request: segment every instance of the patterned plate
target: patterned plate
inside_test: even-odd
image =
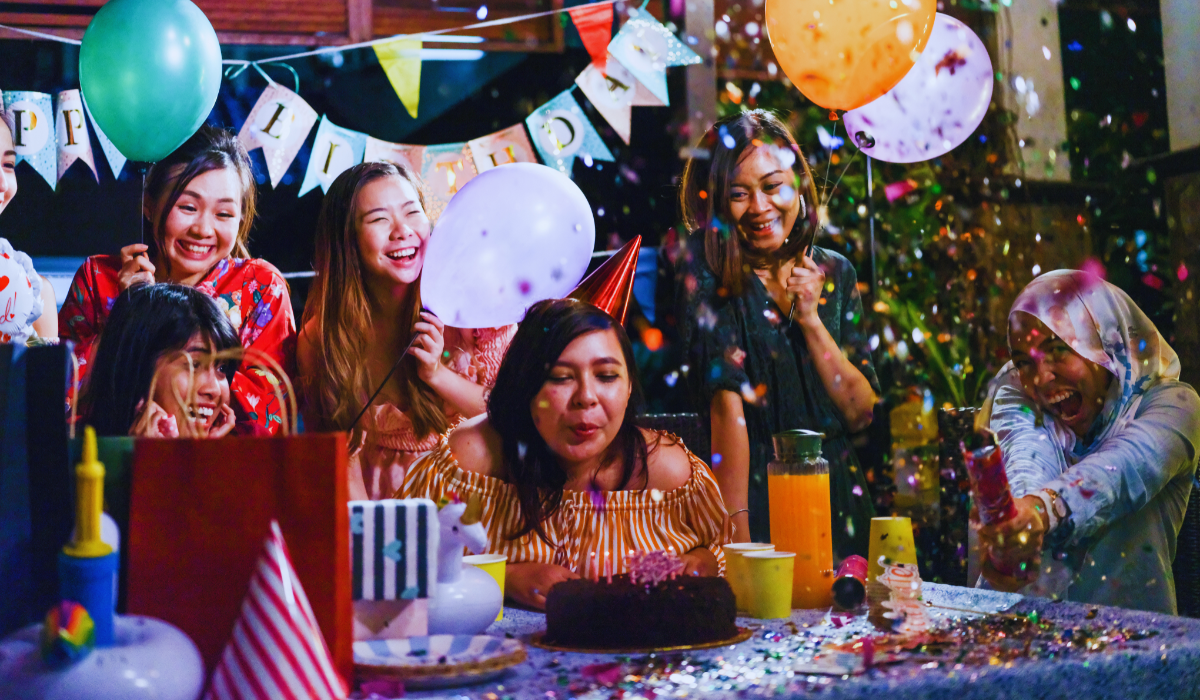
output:
[[[530,642],[535,647],[552,651],[600,654],[628,654],[685,651],[708,649],[737,644],[748,640],[753,634],[753,630],[738,626],[738,634],[728,639],[698,644],[651,648],[640,648],[636,647],[600,649],[592,648],[580,648],[557,645],[545,642],[545,631],[534,634]]]
[[[406,687],[414,688],[450,687],[484,682],[500,675],[507,669],[526,660],[526,648],[517,640],[481,635],[434,635],[393,640],[358,641],[353,645],[356,674],[360,680],[386,679],[403,681]]]

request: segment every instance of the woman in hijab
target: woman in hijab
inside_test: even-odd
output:
[[[984,577],[997,588],[1049,594],[1074,601],[1172,613],[1177,609],[1171,566],[1194,477],[1200,443],[1200,399],[1192,387],[1179,381],[1179,358],[1142,310],[1118,287],[1081,271],[1063,270],[1040,275],[1021,292],[1010,311],[1008,336],[1012,359],[1000,372],[991,390],[989,426],[998,436],[1018,515],[1005,523],[980,528],[980,540],[999,568],[982,556]],[[1065,574],[1056,582],[1040,581],[1060,571]],[[1022,572],[1016,577],[1002,575],[997,568]]]

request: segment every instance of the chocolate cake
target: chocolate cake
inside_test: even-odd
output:
[[[724,578],[681,576],[651,585],[633,583],[627,574],[612,577],[612,582],[578,579],[561,582],[550,589],[546,601],[547,643],[584,649],[655,648],[701,644],[729,639],[737,635],[735,596]]]

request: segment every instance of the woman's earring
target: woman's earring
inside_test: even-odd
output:
[[[799,199],[802,207],[802,212],[801,216],[804,218],[807,218],[807,209],[806,200],[804,195],[800,195]]]

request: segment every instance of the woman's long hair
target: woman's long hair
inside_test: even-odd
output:
[[[355,213],[357,194],[370,182],[387,177],[403,178],[411,183],[424,207],[420,178],[404,166],[380,162],[370,162],[351,167],[335,179],[326,195],[317,223],[315,262],[316,275],[306,302],[302,326],[315,319],[317,330],[319,370],[304,379],[303,394],[319,430],[348,430],[382,377],[370,377],[364,362],[374,320],[359,247]],[[448,425],[439,396],[419,378],[415,357],[405,356],[397,371],[406,405],[405,410],[418,437],[445,431]],[[399,320],[408,330],[419,320],[421,307],[419,278],[410,285],[405,307]]]
[[[214,170],[229,169],[235,172],[241,185],[241,222],[231,255],[236,258],[250,258],[247,245],[256,214],[256,185],[249,156],[245,148],[232,132],[206,124],[168,156],[152,165],[146,175],[143,207],[147,213],[156,216],[151,222],[152,241],[156,252],[163,250],[163,237],[168,216],[185,189],[198,176]]]
[[[764,267],[775,261],[795,258],[811,244],[819,227],[815,182],[804,155],[786,125],[774,114],[765,110],[752,110],[718,120],[701,139],[699,147],[710,151],[710,158],[691,158],[685,166],[680,187],[680,202],[684,224],[689,232],[702,238],[705,258],[710,268],[718,277],[722,286],[735,295],[740,293],[747,271],[745,266]],[[730,190],[736,168],[746,149],[762,145],[771,145],[792,151],[795,157],[794,172],[800,177],[796,195],[803,197],[801,213],[783,246],[773,254],[764,256],[746,248],[737,230],[738,222],[733,220],[729,205]]]
[[[140,403],[150,400],[150,387],[159,359],[168,354],[185,349],[190,338],[198,332],[211,343],[214,352],[241,347],[240,339],[213,299],[192,287],[172,284],[133,285],[117,297],[99,340],[79,402],[79,416],[102,436],[122,436],[128,434],[138,414]],[[231,380],[238,363],[228,363],[221,368]]]
[[[619,432],[608,448],[604,464],[622,459],[623,470],[620,488],[624,490],[637,476],[647,483],[648,444],[635,422],[644,400],[629,339],[621,325],[605,312],[587,303],[567,299],[541,301],[529,309],[506,353],[488,401],[488,420],[501,437],[503,461],[507,478],[516,488],[521,512],[521,528],[508,536],[515,540],[531,532],[549,542],[542,523],[557,511],[561,504],[567,476],[536,428],[531,413],[532,402],[548,378],[550,369],[573,340],[587,333],[612,330],[617,336],[630,377],[631,393]]]

